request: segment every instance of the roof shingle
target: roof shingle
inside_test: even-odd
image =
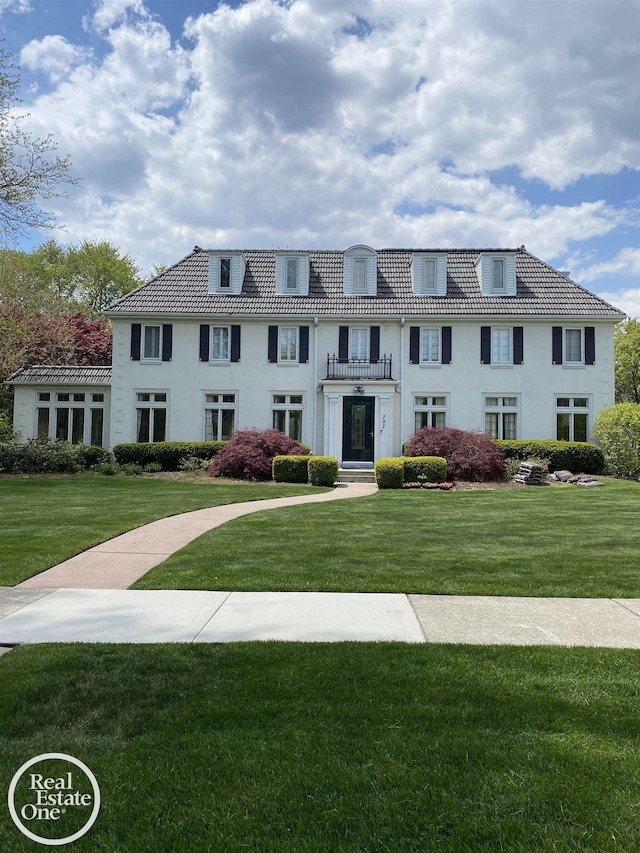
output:
[[[7,384],[53,384],[104,385],[110,385],[112,372],[111,366],[37,365],[24,365],[5,380]]]

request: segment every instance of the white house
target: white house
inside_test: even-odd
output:
[[[113,326],[113,358],[109,393],[107,376],[100,392],[78,372],[55,379],[50,368],[24,368],[9,378],[17,390],[14,425],[24,438],[40,433],[61,437],[97,441],[89,394],[103,393],[105,417],[101,442],[109,447],[122,442],[229,438],[235,429],[273,426],[310,445],[314,453],[336,456],[345,464],[368,464],[380,457],[400,454],[403,441],[424,425],[481,430],[497,438],[551,438],[590,441],[594,416],[614,401],[613,333],[624,314],[521,248],[515,249],[375,249],[360,244],[343,251],[207,251],[196,247],[188,256],[105,311]],[[72,414],[83,403],[84,416]]]

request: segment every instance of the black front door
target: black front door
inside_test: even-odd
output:
[[[373,462],[373,438],[374,404],[375,397],[345,397],[343,408],[343,461],[364,462]]]

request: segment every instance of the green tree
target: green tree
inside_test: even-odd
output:
[[[57,146],[51,134],[42,139],[34,138],[21,128],[21,121],[26,117],[16,112],[20,102],[17,93],[19,85],[19,70],[12,62],[13,56],[0,47],[0,236],[5,244],[13,243],[31,228],[48,228],[55,225],[55,217],[41,208],[40,203],[53,198],[64,197],[65,193],[60,191],[60,186],[76,184],[78,180],[71,175],[69,157],[60,158],[57,153]]]
[[[640,323],[638,319],[629,318],[616,328],[614,343],[615,365],[615,398],[618,403],[628,402],[640,404]]]
[[[93,315],[101,314],[109,304],[144,283],[139,277],[140,271],[129,255],[121,255],[118,249],[107,241],[93,242],[85,240],[81,245],[70,247],[67,253],[66,263],[73,296],[82,308]]]
[[[620,477],[631,479],[640,480],[640,405],[630,402],[617,404],[602,410],[598,415],[594,424],[594,437],[601,446],[608,464],[613,473]]]

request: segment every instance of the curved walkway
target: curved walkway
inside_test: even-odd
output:
[[[344,484],[327,493],[219,506],[162,519],[101,544],[14,587],[0,589],[0,654],[16,644],[44,642],[114,642],[118,643],[225,642],[258,640],[319,641],[383,641],[531,645],[597,646],[640,649],[640,599],[579,599],[368,593],[240,592],[173,590],[128,590],[128,586],[150,569],[206,531],[237,517],[267,509],[370,495],[376,491],[376,485]]]

